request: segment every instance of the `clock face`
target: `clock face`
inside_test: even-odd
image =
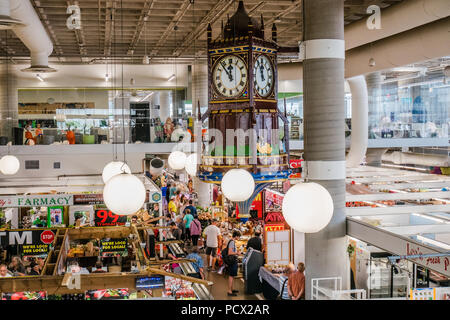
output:
[[[274,81],[272,65],[268,57],[264,55],[260,55],[255,61],[254,72],[254,83],[255,89],[261,97],[267,97],[271,93]]]
[[[214,83],[218,92],[227,97],[236,97],[241,95],[245,87],[248,78],[246,65],[242,59],[238,57],[233,55],[229,55],[220,59],[215,67],[212,75]]]

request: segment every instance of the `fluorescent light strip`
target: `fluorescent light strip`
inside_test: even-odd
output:
[[[36,74],[37,79],[38,79],[42,82],[46,81],[38,74]]]
[[[174,75],[176,74],[172,74],[167,80],[167,81],[171,81],[175,79],[176,76]]]
[[[417,235],[417,239],[425,243],[431,244],[442,248],[448,250],[450,250],[450,245],[446,244],[442,242],[438,241],[428,238],[424,237],[420,235]]]

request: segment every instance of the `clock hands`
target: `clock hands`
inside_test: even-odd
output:
[[[263,81],[265,81],[264,74],[264,67],[261,63],[260,65],[259,69],[260,67],[261,79]]]
[[[230,81],[233,81],[233,77],[231,72],[233,68],[231,65],[227,68],[226,64],[223,61],[219,64],[221,64],[228,76]],[[228,70],[228,68],[230,68],[231,66],[231,70]]]

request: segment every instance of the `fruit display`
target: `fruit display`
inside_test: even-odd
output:
[[[174,297],[178,300],[197,300],[196,295],[191,285],[191,282],[185,281],[184,280],[170,277],[165,277],[165,289],[163,295],[165,297]]]
[[[273,265],[265,265],[265,268],[269,270],[271,272],[275,274],[280,274],[284,273],[285,269],[289,266],[287,265],[280,265],[277,264]]]
[[[211,220],[212,218],[211,214],[210,213],[206,211],[207,212],[202,212],[198,214],[198,219],[201,220]]]
[[[96,290],[92,290],[86,291],[85,298],[87,300],[103,300],[124,299],[128,299],[130,294],[129,289],[125,288],[121,288],[123,289],[110,289]]]
[[[98,256],[99,254],[99,247],[95,246],[93,241],[91,241],[86,244],[82,245],[83,244],[76,244],[72,245],[72,248],[70,248],[67,254],[68,259],[69,258],[80,257],[85,257]]]
[[[2,298],[2,300],[46,300],[47,293],[45,291],[41,291],[39,292],[23,292],[7,293],[3,293]]]

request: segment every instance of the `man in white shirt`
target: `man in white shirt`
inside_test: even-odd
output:
[[[205,238],[206,236],[206,253],[209,257],[209,263],[208,270],[212,270],[213,272],[217,271],[215,269],[216,258],[218,245],[221,238],[221,232],[217,225],[220,223],[217,219],[213,220],[212,224],[205,228],[204,233]]]
[[[12,277],[12,275],[8,273],[8,270],[6,265],[2,264],[0,266],[0,277]]]

